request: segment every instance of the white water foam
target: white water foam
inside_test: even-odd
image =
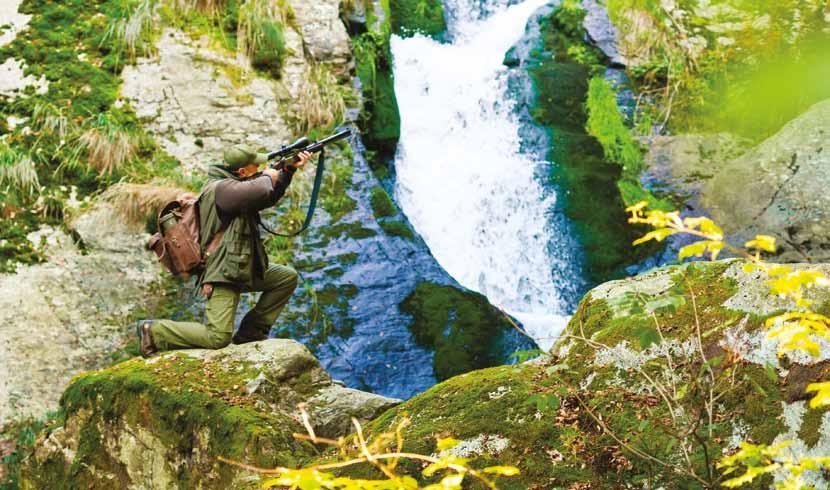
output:
[[[501,306],[524,323],[525,327],[546,350],[568,321],[568,305],[556,287],[571,282],[575,258],[570,242],[563,237],[564,230],[551,230],[546,217],[555,204],[555,194],[543,188],[535,176],[548,164],[520,152],[520,124],[507,89],[507,73],[502,63],[505,53],[522,35],[529,16],[548,0],[529,0],[512,6],[467,4],[462,0],[451,0],[447,6],[453,43],[442,44],[424,36],[392,39],[396,93],[401,113],[401,137],[396,156],[396,197],[442,267],[462,285],[485,294],[492,303]]]

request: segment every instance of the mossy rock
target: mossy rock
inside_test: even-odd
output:
[[[477,369],[502,364],[509,360],[499,350],[498,338],[513,329],[502,312],[490,304],[483,295],[456,287],[428,282],[420,282],[416,288],[400,305],[401,311],[413,317],[410,328],[419,344],[436,350],[433,362],[435,375],[438,380],[444,380],[455,375]]]
[[[262,467],[301,466],[318,454],[312,444],[293,438],[292,433],[305,431],[297,416],[297,403],[307,403],[318,434],[336,437],[349,431],[351,416],[367,421],[399,401],[337,386],[305,347],[295,341],[274,339],[215,351],[193,350],[170,352],[148,360],[136,358],[110,368],[77,376],[63,395],[58,422],[41,434],[21,474],[22,488],[243,488],[252,484],[250,473],[218,460],[219,456]]]
[[[722,455],[734,451],[740,439],[766,444],[793,439],[801,452],[830,453],[830,437],[816,435],[830,433],[830,410],[807,410],[804,385],[830,377],[830,352],[822,352],[822,362],[799,364],[793,359],[778,364],[775,343],[764,342],[763,320],[786,307],[786,302],[765,292],[767,286],[761,274],[743,272],[739,261],[670,266],[639,277],[603,284],[584,298],[566,331],[568,338],[555,346],[550,358],[520,365],[489,368],[455,376],[378,417],[367,428],[372,435],[392,431],[405,416],[412,421],[404,430],[404,450],[426,454],[437,453],[436,439],[450,437],[463,441],[452,450],[456,455],[475,458],[472,464],[479,468],[496,464],[517,466],[522,474],[499,481],[499,489],[631,488],[649,486],[672,488],[715,488],[725,477],[715,464]],[[710,426],[703,407],[708,392],[699,378],[708,376],[707,368],[699,361],[698,331],[710,366],[722,383],[713,391],[719,402]],[[643,371],[668,387],[673,411],[643,375]],[[642,334],[654,326],[655,317],[661,326],[662,341]],[[345,471],[351,475],[372,475],[370,468],[356,466]],[[403,471],[419,476],[421,466],[404,463]],[[823,305],[830,295],[815,293],[814,300]],[[813,481],[826,481],[818,471],[806,475]],[[757,480],[755,488],[767,488],[772,480]],[[671,372],[666,371],[666,351],[673,361]],[[664,377],[673,373],[680,377],[674,384]],[[482,487],[469,478],[464,488]],[[640,301],[648,306],[638,312],[636,304]],[[680,448],[688,442],[686,456]],[[697,434],[683,437],[684,430]]]

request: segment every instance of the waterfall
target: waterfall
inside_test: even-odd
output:
[[[549,173],[550,163],[538,159],[545,149],[531,154],[521,149],[520,122],[507,85],[507,70],[502,63],[506,51],[521,38],[530,15],[549,0],[529,0],[513,5],[472,0],[449,0],[445,3],[452,42],[442,43],[420,35],[405,39],[393,37],[391,45],[394,58],[395,89],[401,113],[401,137],[396,155],[396,195],[404,211],[443,268],[463,286],[480,292],[524,323],[525,327],[546,349],[566,325],[573,304],[562,291],[579,279],[578,253],[567,230],[556,227],[563,220],[550,218],[556,204],[556,193],[543,183]]]

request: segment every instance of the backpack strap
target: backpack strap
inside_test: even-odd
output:
[[[324,171],[324,147],[320,151],[312,190],[308,210],[304,222],[300,229],[296,232],[285,234],[275,232],[269,228],[261,221],[261,217],[258,216],[259,225],[267,232],[275,236],[288,237],[296,236],[307,230],[312,220],[322,183]]]

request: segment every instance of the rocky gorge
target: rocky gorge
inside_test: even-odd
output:
[[[829,347],[822,339],[818,356],[777,356],[778,342],[765,335],[765,321],[791,306],[768,291],[765,277],[734,260],[651,268],[673,261],[681,239],[664,248],[633,248],[628,244],[643,231],[625,224],[624,208],[640,200],[714,218],[731,243],[742,244],[761,233],[775,236],[780,247],[771,260],[798,263],[795,269],[826,274],[823,231],[828,102],[820,99],[761,137],[670,126],[633,137],[614,136],[615,146],[636,145],[638,158],[626,162],[593,125],[596,77],[608,81],[621,127],[638,126],[643,113],[637,67],[649,63],[648,53],[631,51],[636,33],[612,6],[586,0],[545,6],[529,19],[524,36],[503,57],[522,123],[523,152],[535,154],[558,201],[546,219],[567,231],[574,276],[558,289],[571,298],[574,315],[554,339],[531,339],[486,296],[463,287],[445,269],[401,208],[395,156],[402,118],[396,99],[390,39],[412,37],[447,42],[466,4],[422,2],[205,2],[65,2],[24,1],[3,13],[2,54],[14,63],[0,83],[4,153],[37,170],[37,191],[3,200],[4,275],[0,276],[2,299],[0,410],[1,488],[247,488],[261,484],[260,468],[322,466],[340,458],[334,452],[295,435],[311,428],[322,438],[351,437],[354,416],[370,441],[387,441],[399,429],[404,452],[470,458],[472,468],[514,465],[520,474],[497,478],[498,488],[715,488],[726,478],[713,462],[738,451],[741,441],[772,445],[786,440],[801,457],[830,454],[828,409],[809,409],[808,384],[827,380]],[[269,253],[300,271],[302,284],[268,341],[214,351],[179,351],[145,360],[133,358],[129,322],[147,316],[201,317],[201,305],[187,284],[171,281],[142,249],[154,205],[137,197],[149,188],[196,190],[224,147],[239,140],[270,149],[308,131],[316,138],[344,122],[360,129],[361,136],[328,152],[329,173],[312,229],[299,239],[270,238]],[[129,155],[116,170],[96,169],[89,148],[82,151],[92,171],[72,159],[64,141],[83,141],[79,133],[129,134]],[[240,46],[247,14],[255,7],[280,29],[280,43],[247,51]],[[309,182],[300,180],[268,221],[282,230],[298,227]],[[136,38],[116,52],[110,29],[140,25]],[[350,479],[384,477],[365,463],[337,471]],[[421,464],[401,460],[399,472],[433,484],[441,479],[421,474]],[[804,472],[805,484],[828,489],[826,468]],[[793,476],[783,467],[756,483],[760,489]],[[830,300],[820,287],[808,293],[818,312],[825,312]],[[30,417],[39,418],[36,435],[19,430]],[[503,364],[541,353],[541,358],[519,364]],[[556,340],[549,352],[529,351]],[[67,39],[49,32],[66,25]],[[478,488],[468,476],[462,488]]]

